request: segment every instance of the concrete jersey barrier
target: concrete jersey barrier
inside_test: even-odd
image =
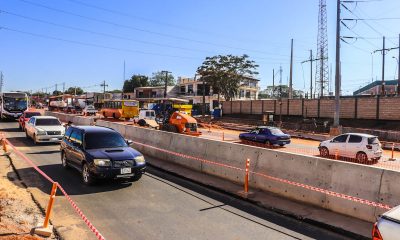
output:
[[[45,111],[45,115],[48,116],[53,116],[58,118],[63,122],[71,122],[75,125],[94,125],[94,119],[96,118],[90,117],[86,117],[68,114],[62,113],[57,112]]]
[[[173,155],[167,151],[190,155],[198,158],[216,162],[222,165],[232,166],[244,169],[246,158],[250,158],[250,171],[261,174],[252,174],[250,180],[250,187],[272,192],[289,198],[318,206],[336,212],[355,217],[367,221],[374,222],[377,216],[386,210],[369,204],[346,199],[346,197],[336,197],[336,193],[343,194],[380,203],[396,206],[400,203],[400,189],[397,185],[400,179],[400,172],[391,171],[368,166],[302,155],[238,144],[177,134],[105,121],[97,120],[96,125],[113,128],[120,132],[124,137],[140,143],[135,145],[136,149],[149,156],[184,166],[197,171],[216,176],[241,184],[243,183],[244,172],[236,169],[194,160],[180,155]],[[335,192],[335,194],[328,194],[307,188],[302,185],[311,186]],[[263,174],[286,180],[284,181],[276,181],[263,177]],[[161,151],[141,144],[149,145],[165,151]],[[299,184],[288,184],[289,180]]]

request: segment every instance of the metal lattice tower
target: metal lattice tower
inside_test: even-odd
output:
[[[317,55],[316,59],[319,59],[316,62],[315,88],[315,94],[318,96],[324,96],[328,95],[329,81],[329,77],[328,54],[328,45],[327,22],[327,17],[326,0],[319,0],[319,9],[318,26],[317,49]]]

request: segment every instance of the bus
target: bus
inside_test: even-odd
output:
[[[24,111],[28,109],[28,96],[26,93],[22,92],[2,92],[4,93],[0,93],[0,111],[1,119],[16,119],[20,117]]]
[[[102,109],[101,108],[100,113],[106,118],[111,117],[115,119],[118,119],[123,118],[126,120],[132,119],[133,118],[139,116],[139,102],[135,100],[105,100]]]

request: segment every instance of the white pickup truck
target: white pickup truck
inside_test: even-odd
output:
[[[141,109],[139,112],[139,116],[134,118],[134,122],[141,126],[147,126],[152,128],[159,129],[159,125],[156,121],[156,115],[154,110]]]
[[[372,233],[372,239],[375,240],[395,240],[400,239],[400,206],[398,206],[394,208],[383,214],[382,215],[374,225]]]

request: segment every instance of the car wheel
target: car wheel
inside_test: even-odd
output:
[[[28,138],[30,138],[26,130],[25,131],[26,138],[30,139]]]
[[[130,181],[134,182],[139,180],[142,176],[144,174],[141,173],[137,173],[139,174],[135,174],[132,178],[131,176]]]
[[[138,122],[138,125],[143,127],[146,126],[146,121],[144,119],[140,119]]]
[[[359,163],[366,163],[368,159],[368,158],[367,154],[363,152],[360,152],[356,154],[356,158]]]
[[[280,147],[283,147],[285,145],[283,144],[279,144]]]
[[[267,141],[266,139],[265,144],[267,147],[271,147],[271,143],[268,139]]]
[[[328,157],[329,156],[329,152],[328,148],[324,147],[321,147],[320,150],[320,156],[323,157]]]
[[[91,172],[90,171],[90,170],[87,164],[85,163],[82,168],[82,180],[85,185],[91,185],[95,183],[93,182],[95,182]]]
[[[19,129],[22,130],[23,130],[22,126],[23,125],[19,124]]]
[[[66,156],[64,152],[62,152],[61,156],[61,160],[63,168],[68,169],[69,167],[68,162]]]
[[[38,143],[36,136],[36,134],[34,134],[33,137],[33,141],[36,146]]]
[[[113,112],[112,117],[115,119],[117,119],[115,112],[114,114]]]

